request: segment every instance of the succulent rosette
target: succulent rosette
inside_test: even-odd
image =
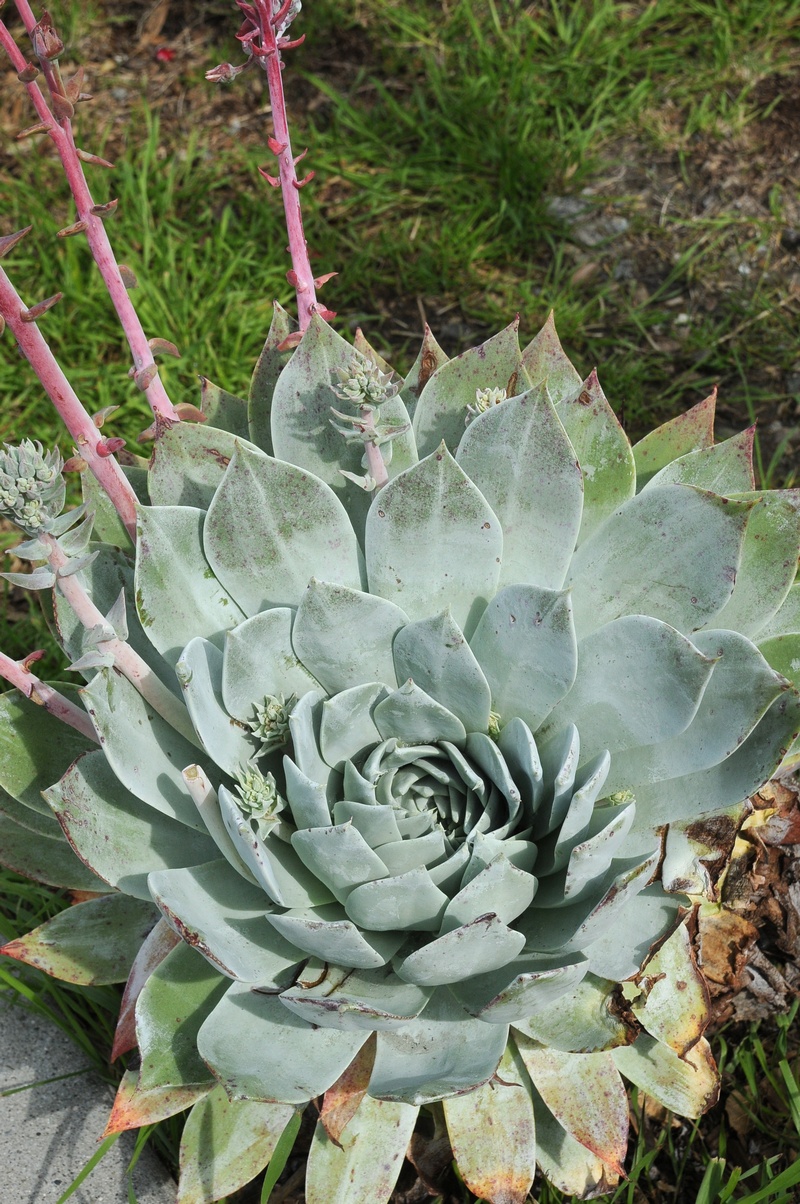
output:
[[[83,864],[57,883],[105,893],[72,909],[72,931],[108,920],[128,983],[116,1048],[140,1047],[142,1068],[123,1082],[112,1126],[141,1123],[195,1103],[186,1131],[182,1201],[219,1199],[232,1182],[218,1156],[215,1186],[197,1187],[202,1127],[212,1122],[254,1174],[302,1106],[325,1097],[309,1160],[307,1200],[388,1200],[421,1109],[444,1120],[463,1179],[481,1197],[524,1201],[537,1163],[561,1189],[586,1196],[608,1189],[620,1174],[628,1134],[623,1076],[679,1112],[695,1116],[715,1098],[716,1072],[703,1032],[705,997],[685,926],[691,896],[711,896],[747,799],[787,756],[800,724],[800,698],[791,684],[800,524],[797,491],[756,491],[751,464],[752,432],[713,444],[713,397],[631,447],[593,374],[583,382],[561,349],[551,320],[523,352],[514,326],[451,361],[428,334],[409,377],[393,386],[390,368],[358,337],[355,350],[316,316],[289,359],[287,317],[278,309],[246,403],[205,383],[206,423],[161,430],[149,471],[131,472],[142,498],[136,559],[119,525],[96,497],[94,558],[80,576],[119,635],[120,591],[128,600],[127,638],[173,695],[161,714],[102,656],[103,632],[89,637],[56,591],[55,618],[65,650],[90,679],[80,693],[102,747],[81,739],[54,751],[49,717],[6,695],[19,740],[4,761],[11,862],[54,881],[18,832],[34,831],[65,859],[61,829]],[[12,950],[32,961],[47,942],[43,930]]]

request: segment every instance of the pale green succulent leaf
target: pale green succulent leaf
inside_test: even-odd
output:
[[[685,922],[662,944],[644,966],[642,972],[648,981],[643,995],[631,1002],[633,1013],[650,1035],[673,1050],[681,1057],[685,1056],[701,1037],[706,1025],[710,1003],[708,987],[699,970],[687,926]]]
[[[518,318],[506,328],[477,347],[471,348],[440,366],[429,379],[420,393],[414,416],[414,435],[420,456],[429,456],[443,441],[453,453],[462,438],[468,413],[467,407],[476,403],[476,392],[494,388],[509,389],[510,396],[516,392],[516,381],[523,389],[527,385],[521,378],[522,362],[518,339]]]
[[[305,953],[318,958],[357,969],[372,970],[385,965],[395,954],[406,937],[403,932],[362,932],[348,918],[340,904],[331,904],[311,909],[294,909],[281,913],[271,912],[266,917],[269,923],[290,942]]]
[[[185,506],[207,510],[223,477],[237,445],[246,446],[254,452],[258,450],[254,445],[226,431],[196,423],[180,422],[163,432],[156,443],[148,475],[149,498],[153,506]]]
[[[800,634],[800,582],[791,587],[780,607],[770,619],[753,634],[752,638],[760,644],[775,637],[793,634]]]
[[[539,1048],[537,1043],[522,1035],[516,1030],[515,1043],[529,1075],[547,1107],[571,1137],[600,1158],[613,1174],[624,1174],[622,1164],[626,1156],[628,1129],[628,1099],[619,1074],[610,1052],[571,1053],[552,1048]]]
[[[64,839],[63,831],[42,798],[38,800],[42,807],[42,811],[36,810],[18,801],[0,787],[0,814],[6,816],[16,824],[34,834],[58,841]]]
[[[785,690],[785,680],[773,670],[758,649],[744,636],[732,631],[712,630],[692,634],[692,642],[699,651],[716,662],[694,718],[684,732],[654,744],[642,745],[615,753],[607,785],[609,793],[706,769],[730,757],[759,722],[770,705]]]
[[[244,723],[255,720],[255,703],[261,704],[267,696],[288,700],[294,695],[298,697],[310,690],[319,690],[319,683],[298,660],[292,646],[292,610],[287,607],[276,607],[253,616],[228,632],[225,639],[221,689],[224,706],[230,716]]]
[[[326,796],[325,787],[305,776],[290,758],[285,756],[283,762],[288,802],[295,825],[299,828],[329,826],[332,819]]]
[[[309,1022],[348,1031],[381,1031],[398,1028],[419,1016],[430,1000],[432,989],[400,981],[388,967],[354,970],[326,962],[311,962],[304,970],[298,982],[282,992],[280,998],[286,1007]]]
[[[224,655],[215,644],[199,636],[191,640],[183,650],[176,666],[176,671],[192,723],[204,749],[214,762],[230,776],[234,776],[244,768],[257,749],[259,743],[246,725],[228,713],[222,701]]]
[[[303,774],[309,779],[327,788],[331,777],[331,768],[323,759],[319,750],[319,738],[323,701],[325,697],[322,691],[309,691],[299,699],[293,708],[289,718],[290,731],[292,742],[293,759]]]
[[[714,446],[714,421],[716,401],[716,389],[709,396],[689,410],[652,431],[633,447],[637,478],[637,486],[640,490],[656,473],[676,459],[687,454]]]
[[[404,841],[396,820],[394,808],[384,805],[377,805],[374,800],[368,803],[350,802],[345,799],[335,802],[333,810],[333,817],[336,824],[352,823],[372,848],[405,843],[415,843],[412,841]],[[347,769],[352,770],[352,765],[348,765]],[[345,794],[349,793],[345,785]],[[382,857],[386,850],[382,848]]]
[[[349,760],[365,747],[379,743],[381,739],[375,716],[377,705],[389,695],[386,687],[379,682],[369,682],[346,689],[323,702],[319,736],[319,748],[328,766],[337,767]]]
[[[481,492],[500,521],[503,533],[503,558],[499,584],[528,583],[555,590],[562,588],[577,539],[583,508],[583,484],[576,454],[545,391],[535,388],[495,405],[474,419],[463,434],[457,452],[457,462]]]
[[[272,400],[276,383],[291,354],[291,350],[279,351],[279,347],[293,330],[295,324],[289,315],[275,300],[269,331],[252,376],[249,389],[248,412],[249,438],[267,454],[273,454],[271,423]]]
[[[40,793],[64,774],[70,765],[81,753],[95,748],[95,743],[14,689],[0,695],[0,786],[14,799],[33,811],[51,819],[51,812]],[[73,688],[59,686],[69,696],[74,694]]]
[[[633,1045],[616,1049],[610,1054],[620,1072],[638,1087],[670,1110],[687,1117],[698,1117],[716,1102],[719,1092],[719,1076],[708,1042],[702,1037],[683,1057],[648,1034],[642,1034]]]
[[[589,1199],[610,1191],[617,1185],[618,1178],[601,1158],[573,1137],[553,1114],[533,1084],[530,1090],[534,1111],[537,1145],[537,1161],[548,1181],[567,1195],[579,1199]]]
[[[270,1161],[281,1135],[294,1114],[291,1106],[247,1101],[231,1101],[220,1084],[192,1107],[183,1129],[180,1147],[180,1176],[177,1204],[206,1204],[210,1201],[224,1199],[249,1183]]]
[[[594,370],[576,391],[562,397],[556,406],[556,412],[576,453],[583,477],[583,511],[577,543],[583,542],[620,506],[635,493],[636,477],[633,453],[629,440],[608,402]]]
[[[299,1105],[321,1094],[331,1086],[351,1062],[368,1036],[364,1031],[354,1033],[311,1025],[290,1012],[276,996],[258,992],[246,984],[234,983],[205,1020],[197,1036],[198,1052],[220,1081],[231,1098]]]
[[[97,479],[92,472],[83,472],[80,479],[82,500],[93,517],[93,538],[108,545],[112,545],[127,552],[134,550],[131,538],[111,500],[100,486]],[[134,465],[120,465],[123,474],[131,485],[139,501],[146,505],[149,501],[147,490],[147,468]]]
[[[539,840],[557,830],[564,821],[571,807],[575,792],[576,776],[578,772],[581,749],[580,735],[575,725],[570,723],[549,740],[538,745],[544,780],[551,787],[544,796],[541,804],[534,817],[533,834]]]
[[[547,1011],[580,982],[587,972],[587,962],[579,958],[566,964],[554,964],[546,958],[524,955],[494,973],[467,978],[451,987],[452,992],[468,1013],[492,1024],[515,1024],[526,1019],[535,1013]]]
[[[487,913],[449,931],[405,956],[398,955],[393,962],[395,973],[404,981],[424,986],[439,986],[461,981],[466,975],[490,973],[505,966],[520,954],[525,944],[524,935],[511,929],[493,913]]]
[[[485,1082],[494,1075],[506,1045],[508,1030],[504,1025],[487,1025],[469,1016],[445,988],[435,992],[422,1015],[397,1031],[384,1031],[378,1034],[375,1062],[369,1084],[369,1094],[377,1098],[397,1100],[412,1104],[423,1104],[471,1089]]]
[[[489,602],[470,641],[470,646],[488,681],[492,696],[492,706],[503,721],[522,720],[535,732],[572,686],[577,669],[577,647],[569,594],[525,584],[505,587]]]
[[[140,945],[153,926],[157,914],[150,903],[121,894],[107,894],[70,906],[23,937],[4,944],[3,952],[60,980],[87,986],[126,982]]]
[[[396,738],[404,744],[414,745],[446,740],[460,746],[466,739],[466,730],[460,719],[413,682],[409,681],[380,701],[374,709],[374,720],[382,739]]]
[[[592,538],[578,548],[569,574],[576,628],[580,638],[625,614],[643,614],[658,618],[685,632],[692,632],[718,616],[732,593],[740,558],[742,542],[752,502],[729,501],[686,485],[667,485],[642,492],[614,513]]]
[[[706,627],[732,628],[753,638],[781,607],[795,579],[800,551],[800,489],[746,493],[732,496],[733,503],[749,503],[753,506],[745,531],[739,568],[731,596],[727,603]]]
[[[592,974],[619,982],[633,977],[656,944],[679,920],[681,906],[687,903],[685,896],[665,894],[661,883],[653,883],[636,894],[632,894],[615,915],[613,920],[586,949],[587,966]]]
[[[292,632],[292,641],[296,655],[330,694],[343,691],[367,681],[383,682],[393,689],[397,684],[392,654],[392,640],[408,620],[403,610],[385,599],[340,585],[312,578],[300,601]]]
[[[626,1022],[613,1005],[613,993],[617,984],[589,974],[570,991],[559,997],[557,1007],[538,1011],[529,1017],[514,1024],[514,1029],[536,1042],[553,1050],[575,1053],[589,1053],[607,1050],[622,1044],[632,1043],[638,1030]]]
[[[501,853],[456,893],[447,907],[442,924],[442,932],[446,933],[492,912],[503,924],[510,924],[530,906],[536,892],[537,880],[533,875],[516,867]]]
[[[111,767],[122,785],[150,808],[172,817],[191,828],[204,832],[205,828],[181,775],[182,768],[197,762],[197,749],[152,709],[128,680],[112,669],[101,669],[82,691],[81,695]]]
[[[755,428],[752,427],[718,444],[682,455],[659,470],[647,483],[646,488],[672,483],[687,484],[727,496],[755,490],[755,481],[753,467],[753,445]]]
[[[600,796],[606,794],[605,786],[611,763],[610,755],[606,750],[591,761],[582,765],[575,781],[575,788],[560,827],[546,840],[540,843],[536,866],[541,875],[562,869],[569,863],[571,854],[575,846],[603,826],[599,811],[595,810],[595,804]]]
[[[409,417],[413,421],[414,416],[420,393],[429,379],[437,369],[447,362],[449,358],[439,345],[426,322],[424,329],[422,343],[418,354],[401,387],[400,396],[406,407]]]
[[[635,803],[622,808],[597,832],[576,844],[570,854],[563,886],[563,897],[568,902],[575,901],[586,896],[596,881],[602,877],[615,858],[623,853],[626,838],[632,826],[635,814]],[[601,811],[597,818],[604,819]]]
[[[317,1123],[309,1152],[305,1192],[306,1204],[387,1204],[393,1192],[415,1125],[419,1109],[409,1104],[378,1100],[366,1095],[342,1134],[339,1142],[334,1142],[327,1134],[321,1121]]]
[[[108,884],[137,898],[150,900],[146,876],[153,870],[181,867],[206,862],[217,856],[217,848],[208,837],[152,807],[143,808],[138,800],[121,786],[103,752],[97,751],[81,755],[58,783],[44,792],[70,843],[80,859]]]
[[[570,397],[581,384],[581,377],[565,353],[556,330],[553,311],[551,310],[543,327],[526,347],[522,354],[523,363],[533,383],[546,382],[550,394],[556,404],[560,404],[563,398]]]
[[[286,971],[302,960],[302,954],[280,935],[266,918],[267,903],[261,890],[243,879],[224,861],[217,860],[204,865],[156,872],[149,876],[148,884],[153,899],[174,930],[217,969],[228,977],[265,986],[278,986]]]
[[[197,1038],[200,1027],[223,997],[230,981],[209,966],[208,962],[186,944],[181,941],[153,971],[144,985],[136,1003],[136,1032],[141,1058],[139,1085],[143,1089],[203,1085],[213,1081],[210,1072],[198,1053]]]
[[[639,785],[636,789],[637,814],[634,829],[654,828],[664,823],[693,819],[717,811],[753,794],[770,778],[800,732],[800,698],[794,690],[785,693],[773,702],[758,725],[730,757],[710,768],[666,781]]]
[[[492,697],[486,677],[449,610],[445,610],[440,615],[408,624],[397,632],[393,646],[394,664],[398,682],[409,679],[459,719],[467,732],[488,730]]]
[[[135,583],[137,613],[148,639],[173,668],[185,644],[187,631],[219,643],[224,632],[242,621],[244,615],[232,598],[216,579],[203,553],[204,511],[187,506],[141,507],[138,512],[138,529]]]
[[[513,1044],[509,1042],[497,1069],[497,1081],[486,1084],[467,1094],[447,1098],[443,1104],[448,1133],[457,1166],[467,1185],[475,1196],[508,1204],[525,1204],[531,1188],[536,1164],[535,1120],[525,1069]]]
[[[248,617],[269,606],[297,606],[311,577],[315,575],[359,589],[361,582],[358,546],[345,510],[330,489],[319,478],[239,443],[210,505],[204,529],[204,551],[214,573]]]
[[[377,495],[367,518],[365,553],[370,591],[399,605],[413,620],[427,617],[451,606],[453,618],[469,638],[487,601],[494,595],[499,578],[503,539],[499,521],[485,499],[443,446],[389,483]]]
[[[205,377],[201,377],[201,391],[200,410],[206,417],[205,425],[208,429],[215,428],[223,430],[240,438],[250,439],[248,423],[248,405],[244,399],[225,390]]]
[[[17,873],[41,883],[60,888],[73,890],[104,891],[107,887],[106,883],[87,868],[76,856],[60,829],[58,836],[45,836],[17,822],[0,807],[0,864]]]
[[[325,884],[336,898],[343,902],[354,888],[364,883],[388,876],[386,866],[377,853],[373,851],[355,827],[348,823],[322,828],[307,829],[295,832],[292,836],[292,846],[308,869]]]
[[[401,931],[438,931],[445,910],[449,901],[448,896],[434,884],[426,869],[418,868],[396,876],[373,880],[357,887],[347,897],[345,908],[350,919],[360,927],[380,932]]]
[[[543,786],[543,771],[536,743],[528,726],[516,716],[503,726],[498,738],[498,746],[520,792],[521,797],[528,814],[532,815],[536,810],[542,798]]]
[[[331,424],[331,410],[338,402],[332,387],[337,381],[337,370],[349,370],[355,350],[318,316],[314,314],[300,344],[276,384],[273,396],[271,426],[275,456],[308,471],[325,482],[343,502],[360,537],[373,495],[354,488],[342,475],[342,470],[362,475],[363,445],[348,444]],[[418,458],[407,412],[398,395],[381,405],[381,422],[393,426],[410,428],[393,440],[391,462],[386,465],[391,478],[408,467]],[[317,576],[334,581],[338,578],[322,565],[317,568]]]
[[[605,749],[612,754],[669,739],[686,730],[696,714],[716,662],[699,651],[691,641],[663,621],[643,615],[629,615],[611,622],[582,639],[578,647],[578,668],[574,686],[550,713],[539,735],[543,738],[572,722],[580,733],[582,758],[592,758]]]

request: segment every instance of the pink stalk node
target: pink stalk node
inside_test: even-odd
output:
[[[21,315],[26,309],[5,272],[0,268],[0,313],[12,331],[23,355],[29,362],[77,445],[79,452],[114,505],[133,540],[136,532],[136,498],[132,488],[116,460],[102,456],[98,449],[102,437],[64,374],[35,322],[24,320]]]
[[[129,345],[136,371],[140,372],[154,362],[147,338],[129,296],[103,223],[103,218],[113,212],[116,202],[96,206],[85,178],[68,114],[59,115],[57,105],[65,101],[57,66],[42,57],[40,64],[45,76],[56,116],[51,111],[38,84],[27,78],[23,81],[41,122],[49,127],[48,132],[56,147],[77,209],[78,220],[86,223],[86,234],[91,252],[101,274]],[[154,414],[177,421],[178,417],[160,378],[155,377],[145,394]],[[25,59],[5,25],[0,21],[0,42],[18,73],[27,74]],[[37,23],[27,0],[15,0],[16,6],[29,35],[33,35]]]
[[[0,652],[0,676],[12,685],[33,702],[44,707],[50,714],[71,726],[89,739],[98,742],[94,729],[88,716],[85,712],[53,687],[40,680],[28,667],[42,653],[31,653],[21,663]]]

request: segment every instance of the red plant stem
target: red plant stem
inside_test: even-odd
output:
[[[267,76],[274,130],[274,138],[283,148],[277,156],[282,197],[293,269],[296,276],[296,293],[300,331],[306,330],[317,304],[314,281],[303,226],[299,187],[291,144],[282,80],[282,64],[272,20],[271,0],[255,0],[255,7],[259,20],[262,48],[268,53],[259,57],[259,61]]]
[[[76,149],[70,120],[66,118],[59,122],[52,113],[37,83],[32,82],[25,85],[41,122],[48,124],[48,132],[58,152],[76,206],[78,219],[86,224],[85,231],[91,252],[101,274],[131,350],[136,375],[154,365],[153,353],[122,279],[102,218],[92,212],[95,205]],[[175,423],[179,418],[157,373],[144,391],[152,412]],[[0,42],[18,73],[26,67],[26,61],[5,25],[0,21]],[[37,22],[26,0],[15,0],[16,6],[29,34]],[[51,88],[57,88],[58,75],[49,62],[44,74]]]
[[[99,742],[88,714],[51,686],[43,682],[25,667],[25,662],[17,662],[0,651],[0,676],[35,703],[44,707],[50,714],[66,723],[91,740]]]
[[[199,742],[190,721],[187,710],[182,702],[159,678],[130,645],[113,635],[110,639],[99,641],[98,648],[114,657],[114,665],[131,683],[156,712],[198,748]],[[82,626],[88,631],[99,626],[107,626],[106,619],[87,593],[77,574],[63,575],[62,570],[69,566],[69,558],[62,550],[53,536],[48,533],[38,537],[50,548],[48,560],[57,577],[57,587],[69,604]]]
[[[388,481],[388,472],[379,446],[370,440],[365,443],[365,451],[369,473],[375,482],[376,489],[382,488]],[[361,408],[360,416],[364,431],[368,432],[375,429],[374,414],[372,410]]]
[[[136,496],[116,459],[110,455],[101,455],[97,449],[104,444],[103,438],[64,374],[35,322],[24,322],[20,315],[26,308],[4,271],[0,267],[0,312],[14,335],[22,353],[29,362],[73,438],[78,451],[115,507],[133,541],[136,536]]]

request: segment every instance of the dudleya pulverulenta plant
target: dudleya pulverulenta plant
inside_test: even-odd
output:
[[[703,1031],[706,999],[686,926],[694,900],[713,897],[748,797],[785,761],[800,724],[796,674],[800,621],[795,575],[800,545],[799,495],[754,488],[751,433],[713,443],[713,396],[631,448],[593,373],[583,381],[561,348],[552,320],[521,350],[516,325],[450,361],[428,331],[412,371],[400,380],[359,335],[354,348],[331,329],[295,258],[301,329],[278,307],[246,401],[205,383],[201,424],[176,420],[156,390],[154,457],[120,471],[108,447],[73,408],[70,426],[85,464],[86,511],[51,514],[56,461],[28,443],[0,461],[3,510],[13,519],[45,513],[16,553],[40,564],[31,585],[52,589],[55,630],[72,666],[87,679],[78,696],[37,681],[28,662],[1,665],[16,690],[3,696],[0,820],[6,865],[91,896],[5,951],[77,982],[127,981],[114,1053],[140,1047],[141,1065],[123,1078],[109,1130],[148,1123],[187,1108],[179,1201],[220,1200],[289,1149],[305,1104],[322,1100],[308,1161],[307,1201],[388,1201],[410,1142],[446,1130],[459,1171],[473,1192],[490,1201],[525,1201],[537,1164],[563,1190],[587,1197],[611,1187],[623,1170],[629,1118],[623,1076],[678,1112],[695,1117],[716,1098],[717,1074]],[[270,67],[268,5],[244,5],[243,42]],[[6,287],[4,317],[46,384],[52,366],[32,344]],[[275,108],[280,173],[294,165]],[[285,35],[286,6],[272,14],[272,41]],[[156,380],[136,358],[133,369],[146,393]]]

